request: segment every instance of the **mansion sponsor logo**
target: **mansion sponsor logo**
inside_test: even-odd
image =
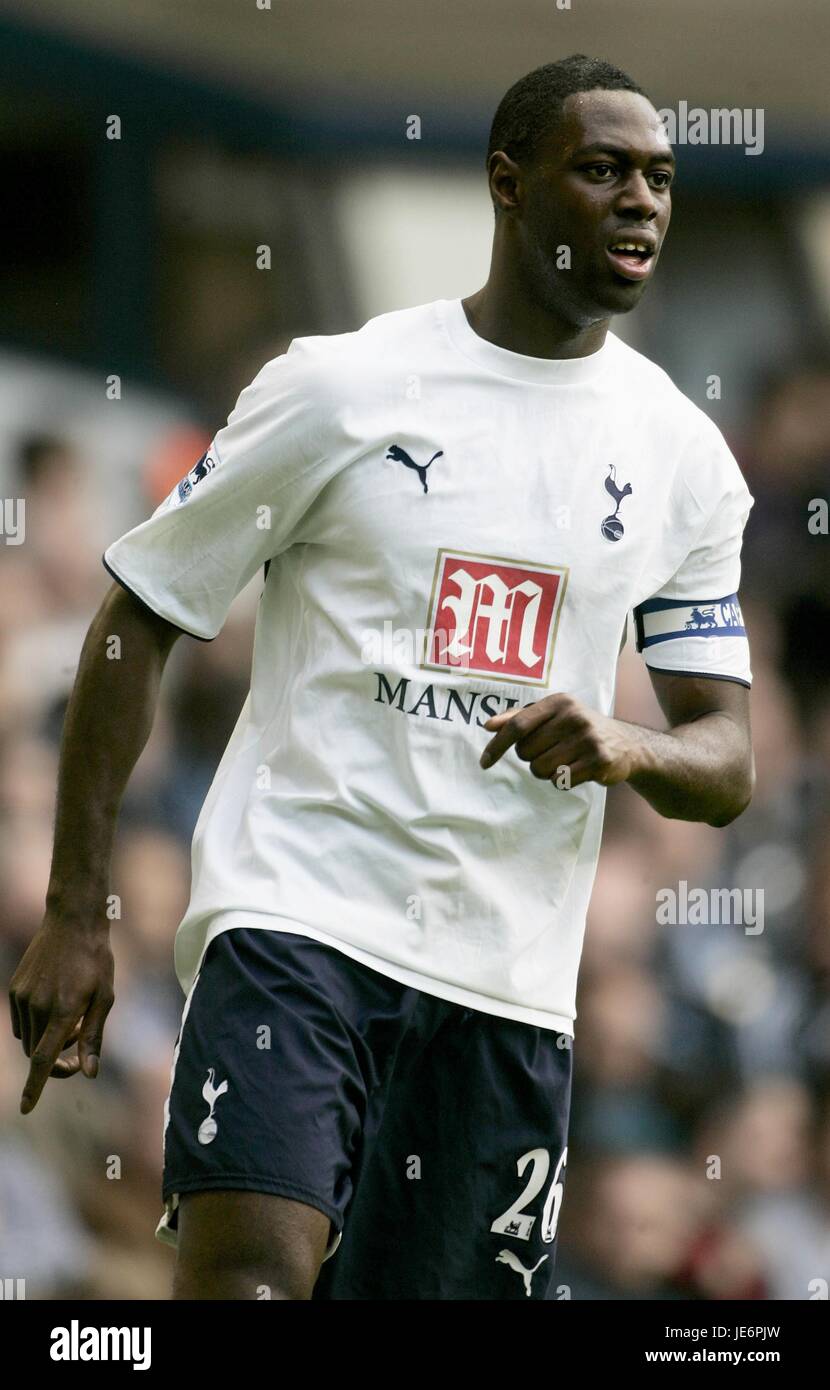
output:
[[[680,880],[676,889],[666,888],[658,890],[656,920],[659,925],[742,925],[746,935],[760,935],[764,929],[764,889],[690,888],[686,880]]]
[[[761,155],[764,149],[764,108],[690,108],[688,102],[680,100],[677,111],[664,107],[657,112],[671,145],[729,145],[744,146],[744,155]]]
[[[518,699],[468,690],[461,692],[451,687],[415,684],[406,677],[400,677],[393,689],[391,681],[382,672],[374,671],[378,689],[373,701],[396,708],[407,715],[451,722],[461,720],[466,724],[481,727],[491,718],[519,705]]]
[[[399,677],[395,685],[381,672],[375,670],[376,690],[374,702],[393,707],[408,716],[451,723],[460,721],[469,726],[483,728],[489,719],[520,705],[519,699],[471,690],[460,691],[454,688],[439,685],[414,683],[407,677]],[[559,764],[551,771],[547,780],[559,791],[571,792],[571,767],[566,764]],[[420,898],[413,898],[420,912]]]
[[[78,1320],[72,1320],[68,1326],[57,1326],[52,1329],[50,1355],[53,1361],[91,1362],[104,1361],[116,1361],[131,1362],[134,1370],[148,1370],[151,1364],[151,1327],[106,1327],[82,1326]]]
[[[525,685],[546,686],[549,679],[558,624],[567,582],[568,568],[525,564],[487,556],[440,550],[437,554],[426,627],[396,627],[387,619],[381,629],[368,627],[361,632],[361,659],[364,665],[413,666],[428,670],[459,670],[468,674]]]
[[[558,624],[568,578],[567,567],[523,563],[502,558],[441,549],[437,555],[426,630],[432,636],[424,651],[423,667],[443,669],[449,660],[479,676],[544,687],[548,682]]]

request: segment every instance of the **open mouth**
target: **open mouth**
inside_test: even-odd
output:
[[[606,253],[615,272],[628,280],[637,281],[646,278],[651,272],[655,249],[653,243],[635,235],[621,235],[610,244]]]

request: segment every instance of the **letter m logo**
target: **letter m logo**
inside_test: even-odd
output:
[[[441,550],[438,554],[430,607],[424,668],[462,670],[468,673],[542,687],[548,683],[559,616],[566,588],[568,571],[563,567],[527,565],[499,558]]]

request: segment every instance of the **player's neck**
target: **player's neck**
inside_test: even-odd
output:
[[[609,326],[609,320],[602,320],[583,327],[576,327],[549,310],[523,296],[519,287],[496,278],[492,275],[482,289],[462,301],[468,322],[478,336],[504,349],[530,357],[556,359],[567,359],[591,355],[603,346]]]

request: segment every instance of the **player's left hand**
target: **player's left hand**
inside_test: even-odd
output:
[[[592,780],[608,787],[626,781],[638,767],[638,748],[635,731],[621,722],[596,712],[568,694],[556,693],[521,709],[496,715],[483,725],[489,731],[497,731],[486,747],[480,759],[481,768],[491,767],[513,745],[520,760],[529,763],[531,773],[540,780],[552,780],[560,786],[573,787]]]

